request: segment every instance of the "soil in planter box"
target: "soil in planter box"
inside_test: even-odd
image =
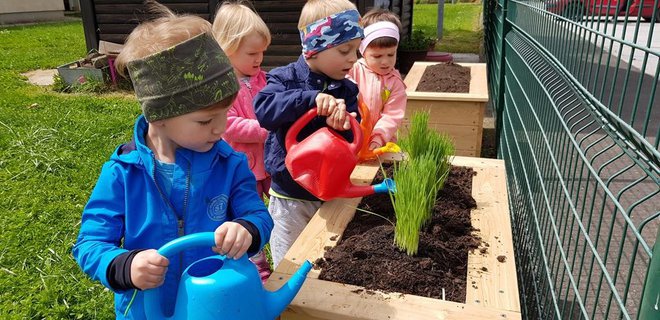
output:
[[[354,219],[348,226],[337,246],[329,250],[322,259],[315,262],[322,269],[319,279],[362,286],[369,290],[379,290],[389,292],[397,292],[441,299],[444,287],[446,300],[464,303],[466,296],[466,286],[468,251],[478,248],[481,239],[474,235],[470,220],[470,210],[477,206],[471,195],[472,176],[476,173],[471,168],[453,167],[443,189],[439,192],[431,221],[422,229],[417,256],[409,256],[394,245],[394,227],[384,219],[358,210]],[[377,213],[395,222],[394,210],[388,195],[372,195],[364,198],[358,207]],[[383,181],[380,171],[374,182]]]
[[[426,67],[426,68],[415,91],[432,92],[469,93],[470,83],[471,77],[470,68],[461,66],[450,61],[449,63],[441,63]]]

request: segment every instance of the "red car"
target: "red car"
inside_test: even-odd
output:
[[[606,16],[613,17],[626,15],[627,10],[629,17],[637,17],[641,7],[641,17],[647,21],[651,21],[660,22],[660,1],[658,1],[658,7],[654,17],[653,15],[655,0],[551,0],[546,3],[546,10],[560,15],[576,21],[580,20],[585,16]]]

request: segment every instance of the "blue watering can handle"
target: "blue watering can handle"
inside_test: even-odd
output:
[[[182,251],[187,248],[200,247],[211,247],[215,246],[214,232],[203,232],[188,235],[178,238],[167,243],[158,249],[158,253],[169,258]],[[144,291],[144,307],[147,318],[160,319],[165,319],[167,318],[162,311],[160,297],[160,288],[149,289]]]
[[[171,241],[162,246],[158,251],[158,253],[166,257],[170,257],[188,248],[199,247],[211,247],[215,246],[215,240],[213,232],[202,232],[184,236]]]

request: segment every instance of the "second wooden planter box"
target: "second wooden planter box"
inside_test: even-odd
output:
[[[320,280],[318,278],[320,270],[311,270],[302,288],[294,300],[282,315],[281,319],[489,319],[521,319],[506,186],[505,168],[502,160],[461,157],[455,157],[452,165],[470,167],[477,173],[473,178],[472,193],[478,207],[472,211],[472,224],[483,241],[489,244],[486,254],[476,251],[468,254],[468,267],[467,282],[466,295],[465,304],[400,293],[388,293],[366,290],[362,287]],[[271,276],[266,287],[273,291],[283,285],[305,260],[314,262],[341,239],[344,230],[355,214],[355,209],[362,198],[338,199],[324,203],[288,252],[278,267]],[[370,184],[378,169],[376,164],[358,166],[352,176],[353,183]],[[506,256],[505,262],[498,261],[497,256]]]
[[[417,61],[412,67],[404,80],[407,87],[407,104],[405,117],[403,122],[405,126],[416,111],[430,110],[429,126],[440,132],[448,134],[454,140],[457,155],[479,157],[481,152],[481,144],[483,132],[483,121],[486,105],[488,101],[487,74],[485,63],[458,63],[459,65],[471,68],[471,77],[469,93],[418,92],[416,90],[425,70],[429,66],[437,64],[439,62],[421,62]]]

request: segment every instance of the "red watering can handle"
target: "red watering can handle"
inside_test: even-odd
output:
[[[308,111],[302,116],[292,125],[287,133],[285,140],[285,147],[288,153],[290,148],[298,144],[297,137],[302,128],[306,125],[313,119],[317,116],[317,108],[315,107]],[[353,154],[357,154],[362,146],[362,133],[358,123],[356,119],[349,115],[350,120],[351,124],[351,129],[353,133],[353,142],[349,145],[351,149]]]

